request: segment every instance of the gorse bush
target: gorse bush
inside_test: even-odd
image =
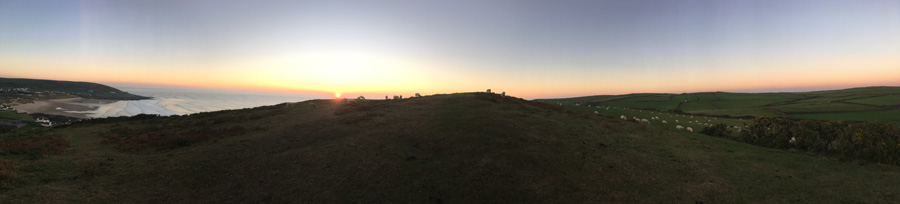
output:
[[[723,137],[727,137],[732,135],[731,131],[726,124],[722,123],[719,123],[721,124],[710,126],[712,127],[706,127],[701,130],[700,133],[712,136]]]
[[[900,164],[900,129],[892,125],[884,123],[860,123],[850,125],[843,136],[839,138],[841,142],[845,140],[847,144],[838,147],[844,147],[839,149],[843,154],[860,158],[872,160],[883,163]]]
[[[847,123],[843,122],[802,120],[797,121],[781,118],[774,118],[758,117],[751,121],[749,126],[732,139],[761,146],[784,149],[793,148],[816,152],[833,153],[849,157],[889,164],[900,165],[900,128],[893,124],[877,122]]]

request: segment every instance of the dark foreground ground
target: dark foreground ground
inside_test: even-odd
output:
[[[606,203],[610,202],[643,203],[842,203],[900,203],[900,167],[842,159],[832,156],[763,148],[719,138],[633,123],[607,117],[564,111],[555,106],[492,94],[464,93],[388,101],[345,102],[317,100],[318,109],[310,109],[306,102],[287,107],[283,105],[173,117],[141,117],[107,120],[44,131],[38,130],[2,135],[0,174],[15,177],[0,181],[0,203],[410,203]]]

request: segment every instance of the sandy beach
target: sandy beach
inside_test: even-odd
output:
[[[32,103],[14,105],[13,107],[20,112],[31,113],[40,113],[66,116],[80,118],[88,118],[88,113],[84,113],[86,112],[95,110],[99,107],[95,106],[81,105],[90,99],[78,98],[68,98],[66,99],[54,99],[42,101],[35,101]]]

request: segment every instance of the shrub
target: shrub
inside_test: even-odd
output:
[[[763,146],[783,149],[794,148],[815,152],[835,153],[848,157],[873,161],[889,164],[900,164],[900,128],[892,124],[877,122],[848,123],[840,122],[803,120],[797,121],[780,118],[770,118],[760,117],[755,119],[750,123],[748,128],[741,132],[735,140]],[[793,143],[789,142],[792,138],[796,139]]]
[[[712,127],[706,127],[701,130],[700,133],[712,136],[723,137],[727,137],[732,135],[731,131],[726,124],[722,123],[719,123],[721,124],[710,126]]]

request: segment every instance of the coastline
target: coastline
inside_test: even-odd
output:
[[[163,88],[149,86],[145,87],[126,87],[119,89],[131,93],[138,93],[151,99],[142,100],[115,100],[86,98],[74,96],[63,99],[48,99],[36,100],[32,103],[22,104],[10,104],[20,112],[59,115],[85,119],[125,116],[131,116],[141,114],[154,114],[163,116],[191,114],[195,113],[248,108],[271,105],[287,102],[308,100],[315,97],[302,95],[284,94],[256,94],[248,92],[232,92],[228,90],[211,90]]]
[[[17,111],[30,114],[33,113],[39,113],[72,117],[85,119],[89,118],[87,112],[96,111],[100,106],[92,106],[86,103],[99,103],[106,102],[106,100],[87,99],[76,97],[77,98],[54,99],[38,101],[34,101],[33,103],[21,104],[12,105]]]

